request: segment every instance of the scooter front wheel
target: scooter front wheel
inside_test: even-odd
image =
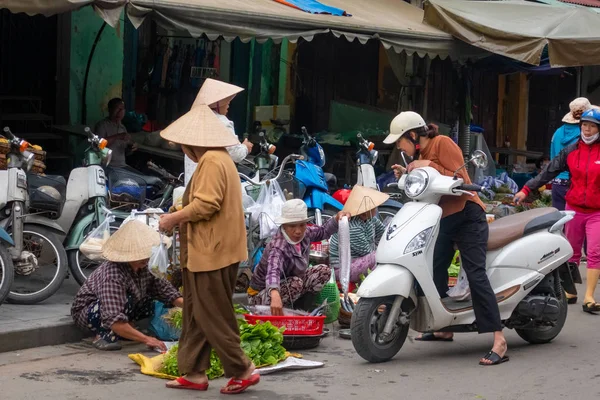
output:
[[[393,295],[388,297],[372,298],[361,298],[355,308],[352,316],[351,325],[351,336],[353,345],[358,354],[367,361],[374,363],[378,363],[387,361],[394,357],[402,347],[408,335],[409,325],[396,324],[389,335],[385,335],[383,331],[395,298]]]

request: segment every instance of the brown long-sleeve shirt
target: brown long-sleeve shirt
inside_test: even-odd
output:
[[[446,136],[439,135],[431,139],[425,148],[422,148],[420,152],[420,159],[431,161],[430,167],[435,169],[443,175],[448,176],[454,176],[454,172],[460,168],[464,163],[462,152],[458,145],[450,138]],[[443,218],[463,210],[467,201],[471,201],[480,205],[485,212],[485,207],[478,195],[475,192],[473,197],[464,194],[461,196],[442,196],[439,205],[443,209],[442,218]],[[459,177],[463,179],[465,184],[472,184],[466,168],[458,172]]]

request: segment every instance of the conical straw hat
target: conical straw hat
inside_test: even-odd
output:
[[[105,259],[115,262],[130,262],[144,260],[150,258],[153,246],[159,245],[160,241],[160,234],[149,226],[137,220],[132,220],[124,225],[106,241],[102,248],[102,254]]]
[[[159,134],[166,140],[185,145],[197,147],[208,147],[212,148],[233,146],[240,142],[223,123],[219,119],[209,107],[205,105],[201,105],[191,109],[190,111],[175,121]]]
[[[367,187],[357,185],[352,188],[351,193],[344,206],[343,211],[348,212],[353,216],[356,216],[367,212],[376,208],[389,199],[389,195]]]
[[[201,88],[195,101],[192,106],[193,108],[199,105],[205,105],[209,106],[227,98],[235,95],[243,91],[244,89],[240,87],[214,79],[208,78],[204,83]]]

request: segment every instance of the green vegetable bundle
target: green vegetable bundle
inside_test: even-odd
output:
[[[162,367],[160,372],[173,376],[180,376],[177,359],[178,349],[178,344],[176,344],[168,351],[164,358]],[[219,359],[214,350],[212,350],[210,357],[210,368],[206,372],[208,379],[215,379],[221,377],[224,373],[223,367]]]
[[[285,358],[286,349],[282,346],[283,340],[283,332],[285,328],[276,328],[270,322],[260,323],[253,325],[249,324],[244,320],[238,320],[240,330],[241,346],[245,353],[253,362],[257,366],[267,366],[274,365]],[[180,376],[177,363],[177,357],[178,345],[174,345],[165,356],[162,367],[160,372],[174,376]],[[206,372],[209,379],[215,379],[221,377],[224,373],[222,363],[213,349],[210,356],[210,367]],[[172,322],[177,321],[177,317],[170,316],[169,321]]]

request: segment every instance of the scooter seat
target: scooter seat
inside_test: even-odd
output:
[[[564,216],[555,208],[541,208],[527,211],[498,219],[498,220],[489,224],[489,236],[487,250],[495,250],[501,248],[516,240],[540,230],[550,228]]]

